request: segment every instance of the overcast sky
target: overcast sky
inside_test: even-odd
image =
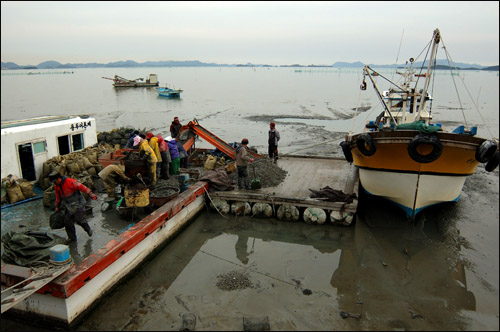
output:
[[[460,2],[406,2],[402,1],[376,2],[187,2],[73,2],[24,2],[1,1],[1,62],[14,62],[19,65],[35,65],[52,59],[61,63],[102,63],[130,60],[138,62],[168,60],[195,60],[225,64],[247,63],[276,65],[287,64],[332,64],[338,61],[352,62],[359,61],[369,64],[393,64],[398,57],[400,63],[419,54],[429,41],[435,28],[440,28],[444,44],[454,61],[486,65],[499,65],[499,2]]]

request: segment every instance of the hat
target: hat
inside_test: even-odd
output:
[[[168,141],[168,142],[173,140],[174,139],[170,136],[168,136],[164,139],[167,141]]]
[[[48,176],[49,177],[49,181],[53,181],[59,178],[60,177],[61,177],[60,173],[56,171],[51,172]]]
[[[147,134],[146,132],[146,137],[145,138],[149,140],[151,138],[155,135],[154,134],[150,132],[148,132]]]
[[[247,138],[243,138],[241,142],[241,144],[248,144],[249,142]]]
[[[140,136],[136,136],[135,135],[134,140],[133,146],[137,146],[140,142],[141,141],[141,137]]]
[[[275,123],[273,121],[272,123],[271,121],[270,126],[274,128],[275,127]]]

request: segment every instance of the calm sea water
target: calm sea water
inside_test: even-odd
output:
[[[362,80],[362,69],[314,68],[270,68],[224,67],[184,68],[161,68],[72,69],[73,74],[59,74],[61,70],[2,71],[1,82],[1,120],[8,120],[47,115],[90,114],[96,118],[98,131],[108,131],[114,128],[132,126],[139,129],[148,128],[165,135],[174,116],[178,116],[183,124],[196,118],[200,124],[228,142],[240,141],[242,137],[249,137],[251,145],[265,150],[269,121],[275,121],[282,137],[281,144],[282,153],[293,152],[295,141],[313,139],[311,129],[325,130],[329,132],[344,132],[360,130],[366,121],[373,119],[383,110],[370,84],[367,90],[361,93],[359,87]],[[464,71],[458,76],[452,76],[446,71],[437,71],[432,93],[434,97],[433,114],[435,122],[441,122],[451,130],[462,123],[464,113],[469,126],[479,125],[479,135],[487,138],[498,137],[499,81],[497,72]],[[112,81],[101,78],[117,75],[128,79],[147,78],[151,72],[157,74],[161,86],[166,84],[170,87],[184,89],[180,99],[169,99],[158,97],[154,88],[112,88]],[[458,87],[464,112],[460,110],[453,77]],[[383,69],[380,73],[390,79],[394,77],[393,70]],[[354,113],[357,106],[371,106],[370,111]],[[386,83],[380,76],[377,83],[381,89],[388,88]],[[472,101],[478,104],[480,115],[475,110]],[[467,84],[467,91],[462,86],[461,79]],[[26,75],[30,72],[40,74]]]
[[[404,214],[395,206],[377,198],[361,198],[355,224],[346,228],[327,225],[316,227],[302,223],[284,223],[275,219],[223,218],[213,211],[202,214],[132,278],[114,291],[87,317],[77,330],[178,330],[185,312],[192,311],[198,318],[196,330],[241,330],[242,315],[269,316],[272,330],[499,330],[498,222],[499,218],[498,170],[489,174],[479,167],[477,173],[467,179],[460,202],[433,206],[421,213],[421,228],[407,223]],[[128,126],[151,129],[165,135],[174,116],[179,116],[183,124],[195,118],[206,128],[228,142],[248,137],[254,147],[265,149],[269,121],[275,120],[282,137],[281,152],[293,152],[301,141],[329,140],[329,134],[360,130],[365,121],[373,119],[382,109],[376,96],[370,88],[360,94],[361,70],[272,68],[121,68],[117,69],[76,69],[73,74],[49,74],[48,70],[36,75],[22,75],[30,71],[1,71],[1,116],[3,121],[44,115],[89,114],[96,118],[98,132]],[[433,92],[433,118],[450,131],[460,124],[465,114],[468,126],[477,125],[480,137],[498,137],[499,117],[498,73],[467,71],[453,77],[438,71]],[[104,77],[146,78],[151,72],[158,75],[161,84],[185,90],[178,101],[158,97],[154,89],[116,89]],[[216,287],[218,276],[232,270],[243,271],[257,287],[241,291],[224,292]],[[468,88],[459,95],[465,112],[460,111],[452,77],[459,84],[463,78]],[[3,329],[20,330],[37,328],[2,319]],[[340,318],[339,310],[364,314],[361,320]],[[353,120],[355,106],[371,106],[370,110],[361,113]],[[81,242],[78,251],[84,256],[87,243]],[[380,70],[385,77],[392,78],[391,70]],[[474,112],[472,100],[478,104],[480,113]],[[386,86],[379,76],[377,83],[383,90]],[[307,296],[301,292],[306,288],[313,292]]]

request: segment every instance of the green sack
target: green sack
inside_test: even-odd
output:
[[[55,212],[50,215],[50,225],[51,229],[59,229],[64,228],[64,212],[63,214],[60,210],[59,212]]]

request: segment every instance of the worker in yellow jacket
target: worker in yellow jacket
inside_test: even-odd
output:
[[[160,172],[161,168],[162,158],[159,146],[159,141],[157,137],[155,137],[153,133],[149,132],[147,133],[146,134],[146,138],[148,141],[150,146],[153,150],[154,151],[158,161],[157,164],[156,170],[157,174],[156,173],[156,178],[160,178]]]
[[[157,180],[156,175],[156,168],[158,160],[155,153],[151,147],[149,146],[149,142],[145,139],[145,135],[140,136],[136,136],[134,139],[134,146],[139,145],[139,154],[144,157],[147,163],[148,168],[148,172],[149,184],[155,185]]]

